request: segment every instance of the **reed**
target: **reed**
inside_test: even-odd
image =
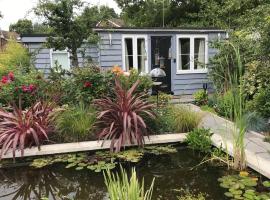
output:
[[[144,184],[144,180],[142,180],[142,184],[140,184],[134,167],[132,170],[131,176],[129,179],[127,172],[120,165],[120,174],[118,173],[114,174],[109,170],[108,170],[104,173],[103,173],[105,181],[106,186],[108,190],[110,200],[151,200],[152,198],[153,189],[154,185],[154,178],[149,189],[145,191]]]

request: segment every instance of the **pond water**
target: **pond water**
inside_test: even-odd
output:
[[[28,167],[20,167],[4,169],[0,169],[0,200],[13,200],[21,199],[25,200],[34,199],[41,199],[41,197],[49,197],[49,199],[57,199],[92,200],[103,200],[107,199],[106,194],[106,189],[102,173],[96,173],[86,169],[77,172],[75,169],[66,169],[64,165],[57,164],[41,169],[35,169]],[[181,193],[179,189],[188,189],[196,193],[200,192],[208,194],[207,200],[226,200],[224,194],[225,190],[219,187],[218,178],[229,173],[226,168],[214,166],[210,164],[206,164],[192,170],[190,169],[202,162],[203,156],[183,146],[177,146],[178,152],[171,154],[155,156],[150,154],[145,156],[139,163],[134,164],[128,163],[123,165],[128,171],[134,165],[140,178],[144,177],[146,186],[150,185],[151,180],[155,177],[154,193],[153,200],[176,200]],[[114,169],[116,172],[118,169]]]

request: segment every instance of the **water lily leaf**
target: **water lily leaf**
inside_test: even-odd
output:
[[[268,187],[270,187],[270,181],[265,181],[261,184],[263,184],[263,186]]]
[[[76,163],[72,163],[68,164],[65,168],[71,168],[77,165]]]
[[[81,170],[85,168],[83,167],[79,167],[75,168],[77,170]]]
[[[225,196],[229,197],[233,197],[235,195],[231,194],[233,193],[228,192],[224,193],[225,195]]]

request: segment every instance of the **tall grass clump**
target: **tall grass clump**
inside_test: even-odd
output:
[[[106,186],[108,190],[110,200],[151,200],[152,198],[153,189],[154,185],[154,178],[149,189],[145,191],[144,183],[144,179],[140,185],[137,175],[135,170],[133,167],[132,170],[131,176],[129,179],[127,173],[120,165],[120,174],[114,174],[109,170],[108,170],[103,174],[104,176]]]
[[[245,149],[245,147],[244,140],[247,129],[247,121],[245,115],[245,106],[246,102],[243,93],[243,87],[240,81],[242,79],[243,73],[243,67],[239,50],[239,48],[230,43],[227,44],[231,46],[234,51],[236,59],[236,66],[235,64],[236,69],[232,71],[234,72],[233,73],[229,75],[230,85],[229,84],[230,90],[231,90],[233,95],[230,95],[230,107],[229,109],[230,113],[230,117],[234,122],[233,132],[234,160],[234,168],[237,169],[242,170],[246,168]]]
[[[172,128],[174,132],[187,132],[191,131],[198,126],[202,118],[203,117],[199,114],[191,110],[190,109],[190,108],[182,106],[173,106],[175,107],[171,107],[172,117]]]
[[[60,110],[55,111],[54,122],[56,134],[57,135],[55,139],[60,141],[63,142],[76,142],[90,139],[94,139],[93,128],[94,130],[94,124],[96,121],[96,113],[94,109],[92,107],[86,106],[83,104],[79,104],[79,105],[62,108],[58,109]]]
[[[181,133],[188,132],[192,131],[195,128],[197,128],[203,116],[191,110],[188,106],[174,105],[167,105],[163,107],[159,107],[155,112],[156,112],[157,119],[153,120],[147,118],[146,121],[148,125],[149,123],[150,129],[151,131],[156,133],[157,134],[163,134],[167,132]]]

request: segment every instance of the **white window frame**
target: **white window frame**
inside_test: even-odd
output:
[[[69,69],[71,69],[71,65],[70,54],[67,50],[56,50],[50,49],[50,60],[51,68],[52,68],[54,64],[53,61],[53,53],[62,54],[67,54],[68,58],[68,63]]]
[[[177,42],[176,49],[176,73],[178,74],[197,73],[207,73],[208,71],[207,67],[208,61],[208,35],[206,34],[194,34],[190,35],[186,34],[187,35],[177,35],[176,38],[176,44]],[[179,53],[180,55],[179,48],[179,39],[182,39],[180,38],[185,38],[190,39],[190,69],[188,70],[183,70],[179,68]],[[203,69],[194,69],[195,64],[194,60],[195,40],[197,38],[204,38],[205,40],[205,68]]]
[[[123,69],[124,71],[128,71],[130,69],[127,69],[125,62],[125,39],[132,39],[133,53],[133,69],[139,70],[138,69],[138,62],[137,45],[137,39],[139,39],[141,38],[145,40],[145,49],[146,53],[145,66],[145,72],[142,73],[149,73],[148,60],[148,46],[147,35],[137,34],[136,35],[130,34],[124,34],[126,35],[122,35],[122,63]]]

